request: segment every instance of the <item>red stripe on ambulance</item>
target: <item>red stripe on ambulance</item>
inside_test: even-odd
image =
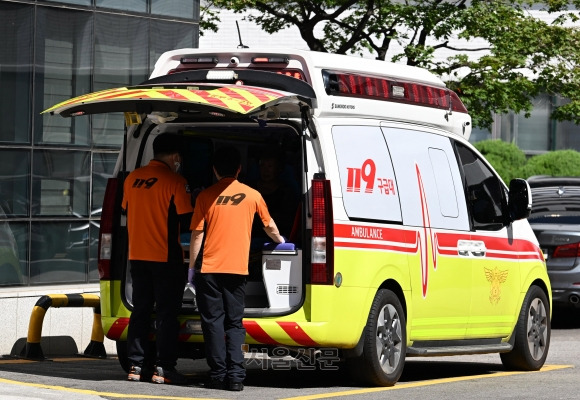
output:
[[[277,321],[277,323],[293,341],[302,346],[320,347],[318,343],[311,339],[309,335],[302,329],[298,323],[286,321]],[[281,343],[273,339],[256,321],[244,320],[243,323],[247,333],[251,338],[260,343],[276,345]]]
[[[108,332],[106,336],[110,339],[113,340],[119,340],[122,334],[125,330],[127,327],[129,323],[129,318],[118,318],[112,325]]]
[[[257,322],[253,321],[243,320],[243,324],[247,334],[255,340],[260,343],[267,344],[280,344],[272,338]]]
[[[278,324],[290,337],[292,339],[297,343],[302,346],[315,346],[313,347],[319,346],[315,341],[311,339],[305,331],[295,322],[291,322],[277,321]]]

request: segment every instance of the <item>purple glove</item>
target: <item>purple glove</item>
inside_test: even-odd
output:
[[[193,268],[188,268],[188,283],[192,284],[193,286],[193,281],[195,273],[195,269]]]

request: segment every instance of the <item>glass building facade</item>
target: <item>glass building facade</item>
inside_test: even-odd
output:
[[[98,282],[96,257],[101,205],[107,180],[111,176],[122,140],[124,123],[122,114],[86,116],[70,119],[42,114],[43,110],[61,101],[86,93],[114,87],[138,84],[146,80],[158,57],[167,50],[185,47],[198,47],[199,29],[199,0],[120,0],[0,1],[0,175],[0,287],[85,283]]]
[[[500,139],[507,142],[516,144],[525,153],[530,156],[543,153],[548,151],[569,149],[580,151],[580,126],[570,121],[558,122],[550,117],[555,107],[565,104],[566,100],[556,96],[541,95],[533,100],[533,108],[530,115],[527,119],[523,113],[509,113],[495,116],[491,132],[478,129],[474,129],[470,138],[471,143],[487,139]]]

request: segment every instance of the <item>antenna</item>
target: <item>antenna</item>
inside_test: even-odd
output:
[[[236,19],[236,23],[239,39],[239,46],[238,44],[237,48],[249,48],[249,47],[243,44],[242,41],[241,35],[238,22]]]

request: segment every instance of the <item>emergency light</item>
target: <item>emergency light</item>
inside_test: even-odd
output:
[[[325,89],[328,95],[354,97],[388,101],[406,103],[458,112],[467,114],[467,110],[459,98],[456,93],[444,87],[437,87],[420,83],[395,80],[357,74],[340,73],[324,70],[323,75]]]

